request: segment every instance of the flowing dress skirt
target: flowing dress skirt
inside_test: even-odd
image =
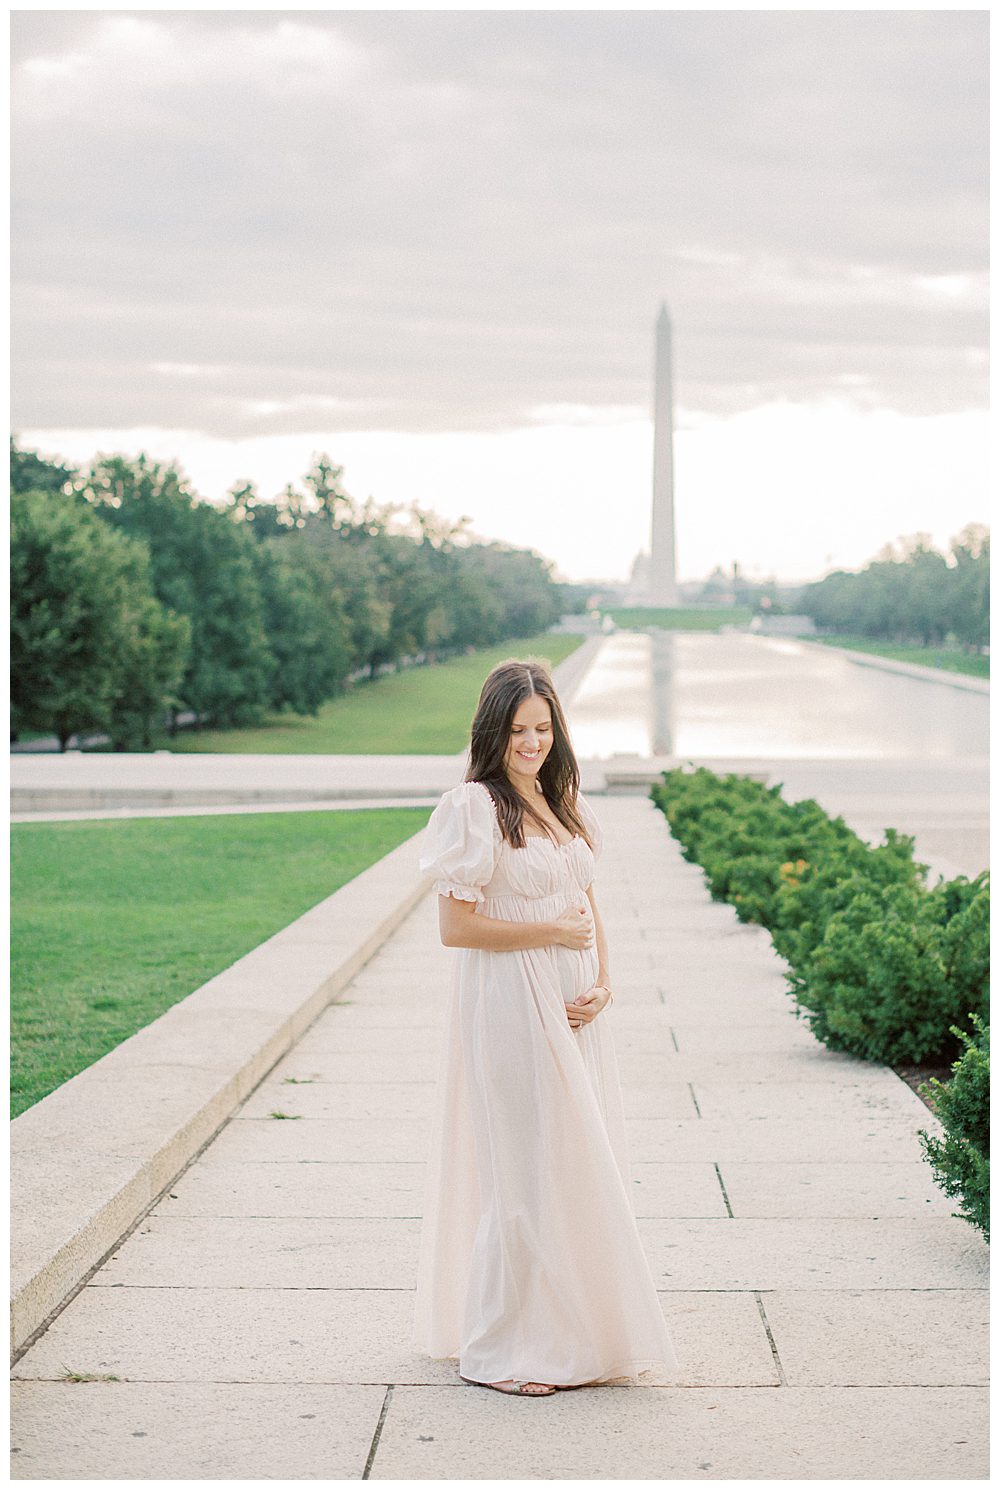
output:
[[[639,1378],[645,1371],[672,1381],[679,1364],[637,1229],[633,1208],[620,1079],[612,1035],[613,1005],[576,1031],[568,1025],[565,1004],[594,985],[598,954],[557,946],[509,952],[457,949],[426,1181],[412,1343],[433,1358],[457,1358],[461,1375],[485,1383],[516,1377],[561,1385]],[[558,893],[541,897],[510,894],[488,896],[476,912],[507,920],[554,919],[581,895],[570,877]]]

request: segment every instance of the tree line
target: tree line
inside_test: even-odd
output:
[[[241,727],[283,711],[312,715],[359,679],[369,679],[408,661],[431,660],[543,631],[556,621],[569,598],[552,578],[550,564],[535,552],[470,538],[465,517],[455,524],[413,505],[358,503],[342,488],[343,470],[323,455],[316,457],[299,491],[290,482],[275,501],[263,500],[252,482],[236,483],[220,508],[200,499],[175,464],[162,465],[146,457],[101,456],[84,471],[46,459],[11,442],[11,726],[14,739],[22,730],[53,732],[62,746],[82,731],[106,731],[116,749],[150,748],[157,727],[177,728],[178,715],[191,714],[200,726]]]
[[[972,523],[951,541],[947,554],[934,549],[924,534],[903,541],[898,549],[890,544],[860,572],[837,571],[804,589],[798,606],[821,630],[901,643],[914,641],[933,646],[952,639],[971,651],[980,649],[989,641],[989,529]]]

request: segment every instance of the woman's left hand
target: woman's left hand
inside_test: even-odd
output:
[[[571,1002],[566,1005],[568,1020],[571,1028],[578,1029],[583,1024],[589,1023],[604,1009],[611,999],[611,994],[607,987],[596,985],[588,991],[579,995]]]

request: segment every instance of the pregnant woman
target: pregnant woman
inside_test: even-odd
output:
[[[445,1039],[420,1241],[413,1342],[431,1358],[457,1358],[461,1378],[514,1395],[553,1395],[558,1389],[674,1371],[678,1363],[633,1214],[620,1081],[607,1009],[612,1000],[608,951],[592,883],[603,835],[593,810],[579,791],[579,769],[547,665],[534,659],[499,663],[485,681],[472,725],[467,779],[443,795],[425,830],[419,869],[435,880],[442,943],[459,951]]]

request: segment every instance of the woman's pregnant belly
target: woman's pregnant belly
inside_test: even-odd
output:
[[[570,948],[560,943],[552,943],[544,947],[512,952],[486,952],[482,955],[508,960],[528,959],[536,972],[545,975],[545,982],[551,982],[564,1003],[569,1003],[578,995],[592,988],[597,976],[599,960],[595,944],[581,949]],[[557,919],[571,907],[580,905],[589,906],[585,892],[575,888],[544,897],[509,895],[489,897],[477,907],[477,913],[499,919],[525,922]]]

